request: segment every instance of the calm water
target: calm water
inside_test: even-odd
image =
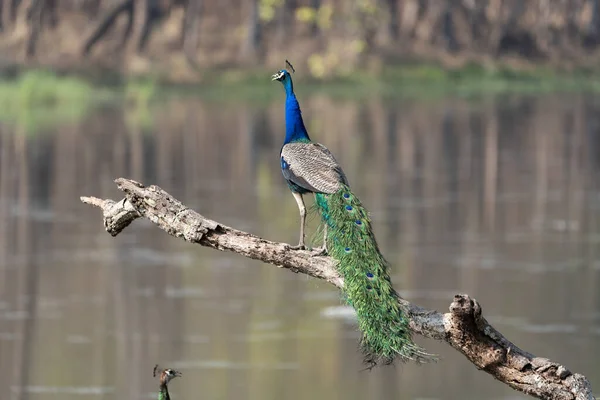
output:
[[[282,105],[220,104],[174,99],[142,116],[116,109],[99,110],[84,121],[32,133],[19,126],[3,125],[0,131],[0,382],[3,399],[145,399],[155,397],[157,385],[151,373],[155,362],[182,370],[185,377],[170,384],[174,399],[514,399],[523,397],[472,366],[463,356],[447,346],[418,336],[416,341],[445,358],[440,364],[419,367],[409,364],[362,372],[356,329],[341,307],[339,293],[327,284],[237,256],[191,245],[168,236],[145,221],[138,221],[115,239],[103,230],[99,210],[80,204],[79,195],[120,198],[112,179],[123,176],[158,185],[207,216],[273,240],[297,242],[298,218],[296,205],[281,177],[278,159],[284,125]],[[435,102],[367,100],[339,101],[320,96],[301,98],[307,125],[314,139],[325,143],[341,162],[356,192],[371,211],[382,250],[393,266],[393,280],[404,296],[423,306],[446,311],[454,293],[467,292],[480,301],[488,319],[514,343],[536,355],[548,357],[588,376],[598,394],[600,381],[600,98],[552,95],[538,98],[511,96],[470,101],[452,98]]]

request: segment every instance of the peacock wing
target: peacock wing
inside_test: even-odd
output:
[[[312,192],[318,192],[331,194],[339,190],[340,183],[348,185],[346,177],[343,171],[329,150],[324,146],[318,143],[289,143],[283,146],[281,153],[283,174],[286,179]]]

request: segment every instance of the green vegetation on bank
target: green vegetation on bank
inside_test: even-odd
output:
[[[430,64],[417,63],[387,67],[376,73],[358,72],[321,81],[313,78],[307,74],[295,73],[294,80],[297,93],[324,93],[333,97],[357,98],[374,95],[387,97],[424,98],[437,98],[447,96],[476,97],[507,93],[537,94],[555,92],[600,92],[600,71],[579,70],[567,73],[541,67],[531,71],[519,70],[504,67],[486,68],[476,65],[471,65],[455,70],[451,70]],[[279,93],[266,84],[273,71],[235,71],[213,73],[208,81],[212,83],[190,88],[184,91],[196,91],[197,95],[211,99],[229,101],[241,100],[268,101],[278,98]],[[236,89],[226,90],[222,88],[232,86]]]
[[[60,76],[49,71],[33,70],[25,71],[13,78],[0,79],[0,122],[14,122],[32,129],[80,119],[96,106],[110,104],[124,107],[134,115],[147,115],[152,102],[171,96],[195,96],[211,101],[248,101],[268,103],[279,98],[280,92],[271,86],[270,77],[273,70],[232,70],[205,72],[201,83],[190,85],[161,84],[157,78],[140,78],[120,81],[110,84],[74,76]],[[569,73],[564,73],[542,68],[531,71],[518,71],[507,68],[488,69],[477,66],[470,66],[455,70],[448,70],[430,64],[407,64],[383,69],[377,73],[359,72],[322,81],[315,80],[307,74],[296,73],[295,82],[299,93],[322,93],[333,97],[350,98],[360,98],[369,96],[433,98],[451,95],[470,97],[505,93],[600,92],[600,72],[581,70]]]

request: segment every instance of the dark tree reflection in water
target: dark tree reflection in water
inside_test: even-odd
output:
[[[170,391],[182,399],[264,399],[516,398],[520,395],[480,372],[449,347],[417,337],[418,342],[443,356],[441,364],[418,367],[409,364],[363,372],[357,348],[358,334],[343,308],[338,292],[326,284],[235,256],[189,245],[139,221],[115,239],[104,233],[96,211],[79,203],[79,195],[118,198],[113,179],[122,176],[158,185],[207,216],[271,239],[294,242],[297,235],[297,209],[277,166],[284,125],[281,105],[219,104],[188,99],[173,99],[152,109],[149,123],[110,108],[99,110],[82,121],[29,133],[19,126],[2,126],[0,136],[0,385],[11,397],[34,400],[59,398],[144,399],[156,390],[150,369],[157,362],[183,371],[184,378],[173,383]],[[469,101],[456,98],[428,102],[372,98],[367,101],[336,100],[320,95],[303,99],[303,112],[312,138],[326,144],[341,162],[355,190],[371,211],[382,250],[394,267],[393,280],[406,298],[427,307],[445,310],[455,292],[467,292],[480,301],[491,322],[518,345],[534,354],[551,358],[589,377],[594,387],[600,385],[600,294],[600,263],[597,253],[600,241],[600,99],[581,95],[506,96]]]

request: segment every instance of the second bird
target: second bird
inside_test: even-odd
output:
[[[326,146],[311,141],[303,121],[299,104],[295,94],[290,73],[284,68],[271,77],[282,83],[286,93],[285,111],[286,129],[285,140],[280,152],[280,162],[283,175],[298,204],[301,220],[299,245],[294,248],[304,248],[306,210],[302,195],[314,192],[316,205],[324,224],[325,234],[323,250],[337,261],[337,268],[344,279],[344,290],[348,303],[354,307],[357,313],[359,328],[362,332],[361,347],[368,365],[373,366],[379,363],[390,364],[398,357],[403,361],[412,360],[419,362],[431,361],[437,359],[412,342],[408,316],[398,303],[398,295],[391,284],[386,261],[380,252],[372,229],[368,213],[356,195],[350,190],[349,183],[342,169]]]

